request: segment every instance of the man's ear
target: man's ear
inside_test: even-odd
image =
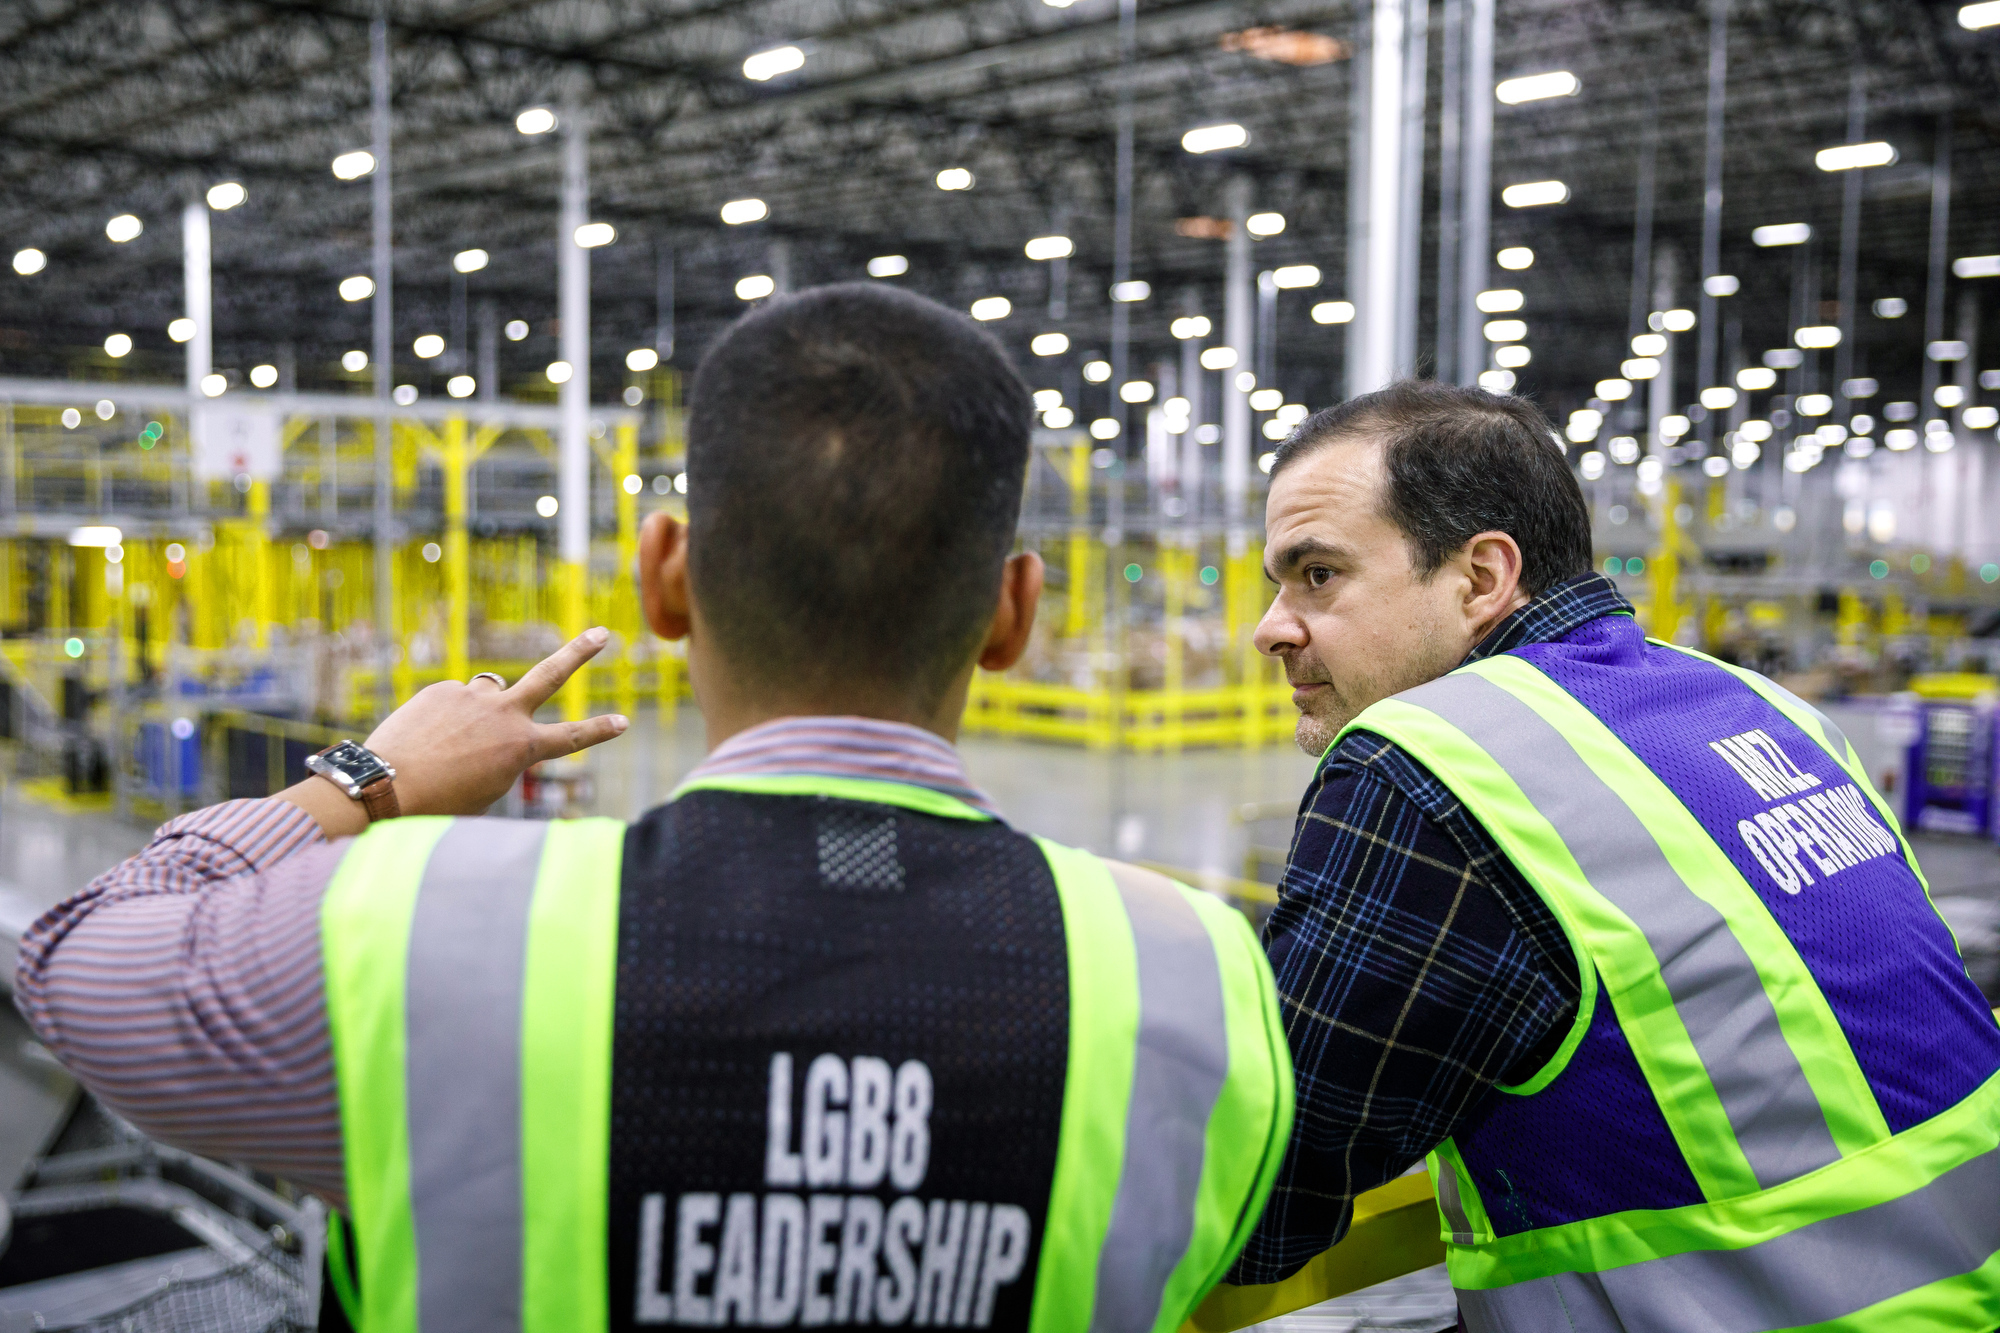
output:
[[[1010,557],[1004,565],[999,598],[991,628],[977,660],[980,667],[990,671],[1003,671],[1014,665],[1024,653],[1028,644],[1044,581],[1044,565],[1038,553],[1024,552]]]
[[[639,533],[638,576],[641,605],[647,624],[661,639],[676,640],[687,636],[690,626],[690,608],[687,558],[688,546],[686,526],[664,511],[655,511],[644,520]]]
[[[1478,533],[1468,541],[1461,558],[1468,583],[1465,606],[1468,620],[1483,626],[1499,619],[1527,600],[1521,590],[1523,559],[1517,543],[1510,534],[1498,531]]]

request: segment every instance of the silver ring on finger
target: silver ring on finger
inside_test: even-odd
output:
[[[467,682],[468,685],[482,679],[489,679],[500,689],[504,690],[508,687],[506,680],[499,673],[491,671],[482,671],[474,674]]]

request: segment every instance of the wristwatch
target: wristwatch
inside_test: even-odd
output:
[[[397,771],[368,748],[350,740],[342,740],[306,758],[305,765],[309,771],[330,781],[349,797],[361,803],[371,823],[397,817],[400,809],[393,783]]]

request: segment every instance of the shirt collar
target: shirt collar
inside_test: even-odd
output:
[[[1502,620],[1465,658],[1467,664],[1529,644],[1561,640],[1587,623],[1607,615],[1633,613],[1633,607],[1607,576],[1594,572],[1575,576],[1548,588]]]
[[[844,714],[775,718],[729,737],[686,775],[685,781],[728,775],[807,776],[868,779],[922,787],[946,794],[998,819],[1000,813],[991,798],[969,780],[956,747],[936,733],[908,724]]]

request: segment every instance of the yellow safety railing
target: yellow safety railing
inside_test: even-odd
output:
[[[975,676],[961,728],[969,733],[1065,741],[1102,749],[1120,746],[1137,750],[1163,750],[1183,746],[1255,745],[1290,733],[1294,716],[1289,685],[1263,682],[1198,690],[1125,690],[1115,701],[1112,691],[1016,679],[982,672]]]
[[[1220,1285],[1210,1293],[1183,1328],[1182,1333],[1227,1333],[1329,1300],[1443,1262],[1445,1255],[1439,1216],[1428,1174],[1404,1176],[1356,1197],[1352,1224],[1346,1236],[1282,1282],[1260,1286]]]

